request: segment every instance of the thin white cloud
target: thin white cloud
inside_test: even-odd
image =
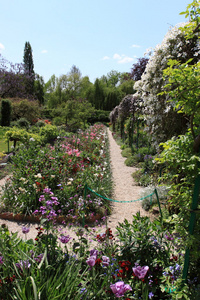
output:
[[[135,48],[140,48],[142,46],[134,44],[130,47]]]
[[[42,50],[41,53],[44,54],[48,52],[47,50]]]
[[[113,59],[120,60],[122,58],[121,55],[117,54],[114,54],[113,57]]]
[[[118,59],[118,63],[122,64],[131,62],[135,59],[134,58],[126,56],[123,56],[119,61]]]
[[[110,58],[111,57],[105,56],[101,59],[104,60],[109,60]]]
[[[5,50],[5,46],[1,43],[0,44],[0,51],[3,50]]]
[[[129,57],[125,55],[124,54],[120,55],[116,53],[116,54],[113,55],[113,59],[117,60],[118,63],[121,64],[132,62],[134,59],[133,57]]]

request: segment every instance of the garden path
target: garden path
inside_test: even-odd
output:
[[[120,147],[116,142],[113,137],[111,131],[107,128],[110,147],[110,160],[112,172],[114,187],[113,195],[113,199],[122,201],[126,201],[135,200],[140,198],[141,187],[136,185],[131,175],[137,169],[134,167],[128,167],[124,164],[125,158],[121,156],[121,151]],[[107,225],[114,233],[115,229],[119,222],[123,222],[125,218],[129,221],[131,221],[133,216],[139,211],[143,217],[149,214],[143,210],[141,206],[141,200],[136,202],[128,203],[121,203],[113,202],[111,203],[112,209],[112,214],[108,218]],[[11,232],[17,232],[20,237],[24,238],[24,235],[21,231],[22,225],[26,225],[21,223],[0,219],[0,225],[6,224]],[[30,232],[27,234],[27,238],[35,238],[37,234],[36,224],[29,224],[30,228]],[[74,237],[76,236],[75,232],[77,228],[73,229],[63,228],[70,236]],[[0,181],[0,187],[5,184],[7,177]],[[105,232],[105,226],[98,228],[98,232]]]

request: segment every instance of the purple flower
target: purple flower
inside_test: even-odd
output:
[[[135,266],[137,267],[133,267],[132,269],[135,275],[136,276],[140,279],[143,279],[146,275],[149,269],[149,267],[147,266],[141,266],[143,267],[139,266]]]
[[[43,255],[44,254],[39,254],[38,256],[34,258],[35,261],[39,263],[42,261]]]
[[[63,235],[58,239],[64,244],[68,243],[71,238],[70,239],[69,235],[65,236]]]
[[[95,265],[96,259],[97,258],[94,254],[94,256],[90,256],[86,261],[87,264],[91,267],[93,267]]]
[[[102,256],[102,265],[107,267],[109,265],[110,261],[109,257],[105,256]]]
[[[25,269],[29,269],[31,265],[29,261],[30,260],[26,260],[22,261],[22,260],[18,263],[16,263],[16,267],[20,269],[21,270]]]
[[[90,250],[90,256],[96,256],[97,259],[98,252],[99,251],[95,249],[91,249],[93,250]]]
[[[152,298],[153,298],[154,295],[153,292],[150,292],[148,296],[150,300]]]
[[[23,226],[22,229],[22,233],[26,234],[30,231],[30,227]]]
[[[115,295],[118,298],[123,297],[125,292],[127,291],[131,291],[132,289],[129,284],[125,284],[123,281],[119,281],[119,282],[114,283],[116,284],[111,284],[110,287],[112,291]]]
[[[0,256],[0,264],[3,264],[4,263],[4,259],[3,256]]]
[[[167,235],[166,233],[165,238],[170,241],[174,240],[175,239],[171,236],[173,235]]]

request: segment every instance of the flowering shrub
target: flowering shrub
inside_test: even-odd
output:
[[[177,114],[173,109],[174,105],[173,102],[168,102],[169,98],[169,94],[163,95],[159,94],[163,89],[167,82],[163,78],[163,70],[167,67],[168,59],[176,59],[182,63],[187,61],[189,58],[193,58],[193,63],[197,62],[200,56],[200,50],[198,41],[196,37],[190,39],[186,39],[184,33],[180,28],[181,24],[179,24],[168,31],[161,44],[156,46],[153,54],[150,58],[141,79],[135,83],[134,88],[143,100],[143,113],[148,126],[148,133],[152,135],[152,140],[157,146],[161,141],[165,141],[175,135],[183,133],[186,129],[186,121],[181,114]]]

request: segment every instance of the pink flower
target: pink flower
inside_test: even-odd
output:
[[[115,295],[118,298],[123,297],[125,292],[128,291],[132,291],[132,289],[130,285],[129,284],[125,284],[123,281],[119,281],[119,282],[114,283],[116,284],[111,284],[110,287],[112,291]]]
[[[135,275],[136,276],[140,279],[143,279],[146,275],[149,269],[149,267],[147,266],[141,266],[143,267],[139,266],[135,266],[137,267],[133,267],[132,269]]]

